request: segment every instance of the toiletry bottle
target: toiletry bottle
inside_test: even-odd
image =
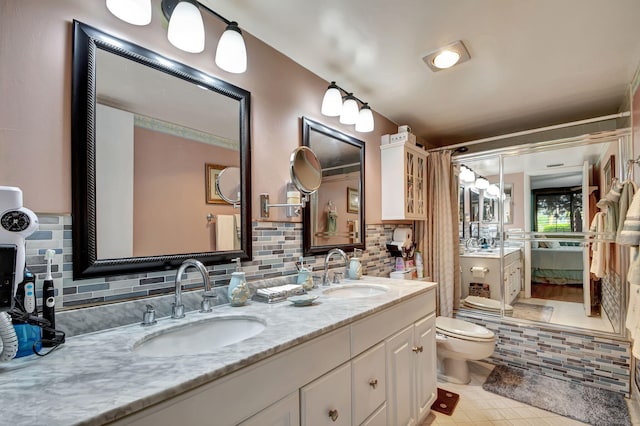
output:
[[[301,267],[297,279],[297,284],[301,285],[305,291],[310,291],[313,287],[313,280],[311,270],[304,266],[304,260],[302,255],[299,260]]]
[[[354,254],[350,261],[349,270],[349,278],[356,280],[361,278],[362,274],[362,266],[360,258],[358,256],[358,252],[362,250],[354,249]]]
[[[416,251],[415,254],[415,261],[417,272],[417,278],[421,280],[424,276],[424,269],[422,255],[420,251]]]
[[[231,306],[240,306],[245,305],[250,296],[250,293],[248,285],[246,281],[245,272],[240,272],[240,258],[231,259],[237,263],[236,270],[232,275],[228,288],[228,296]]]

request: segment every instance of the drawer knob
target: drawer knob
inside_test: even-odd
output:
[[[334,410],[330,410],[328,414],[332,421],[334,422],[338,419],[339,415],[338,410],[336,409],[332,409]]]
[[[413,347],[412,351],[416,353],[421,352],[423,352],[423,346],[416,346],[418,347]]]
[[[376,388],[378,384],[378,380],[376,379],[371,379],[369,383],[372,388],[375,389],[376,389]]]

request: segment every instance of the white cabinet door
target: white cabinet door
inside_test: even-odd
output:
[[[426,183],[426,152],[422,149],[408,143],[396,143],[381,146],[381,185],[382,207],[381,216],[383,220],[404,220],[408,219],[419,220],[426,220],[426,206],[424,192]]]
[[[415,346],[417,350],[416,357],[416,370],[415,374],[416,384],[417,408],[418,410],[417,418],[422,419],[430,410],[431,405],[436,400],[437,392],[436,369],[437,367],[435,333],[435,313],[415,323]]]
[[[315,426],[330,425],[334,426],[343,425],[350,425],[352,417],[351,410],[351,363],[349,362],[317,379],[300,389],[301,421],[301,426]]]
[[[300,418],[298,392],[297,391],[268,407],[240,424],[239,426],[298,426],[300,423]]]
[[[415,405],[416,401],[414,379],[414,370],[415,354],[413,350],[414,334],[414,326],[411,325],[390,338],[386,342],[387,374],[387,396],[388,424],[396,426],[407,426],[416,424],[416,409]]]
[[[352,383],[353,397],[353,425],[361,425],[374,411],[384,403],[386,396],[385,355],[385,348],[384,341],[360,355],[352,361],[352,371],[353,379]]]

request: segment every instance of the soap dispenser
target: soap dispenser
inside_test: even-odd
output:
[[[245,272],[240,272],[241,265],[240,258],[231,259],[237,263],[236,270],[232,275],[228,288],[228,296],[231,306],[236,306],[234,307],[245,305],[250,296],[250,293],[248,285],[246,281]]]
[[[310,291],[313,287],[313,279],[312,275],[311,270],[304,266],[304,261],[302,256],[300,256],[299,261],[301,267],[300,268],[297,279],[297,284],[302,286],[305,291]]]
[[[358,258],[358,252],[362,252],[362,250],[356,249],[354,247],[354,252],[353,256],[350,261],[349,268],[349,278],[356,280],[361,278],[362,274],[362,266],[361,261],[359,256]]]

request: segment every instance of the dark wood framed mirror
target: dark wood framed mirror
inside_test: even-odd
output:
[[[75,20],[73,27],[72,101],[73,265],[74,279],[172,269],[188,258],[195,258],[207,265],[227,262],[234,258],[251,259],[250,92],[130,42],[121,40]],[[205,163],[240,168],[240,203],[236,206],[225,203],[207,205]],[[222,215],[233,218],[232,243],[223,245],[214,219]]]
[[[320,162],[322,169],[322,183],[316,192],[312,195],[308,206],[303,209],[303,243],[305,255],[314,255],[327,253],[330,249],[338,247],[344,250],[365,249],[365,220],[364,173],[365,143],[360,140],[307,118],[302,117],[302,144],[312,149]]]

